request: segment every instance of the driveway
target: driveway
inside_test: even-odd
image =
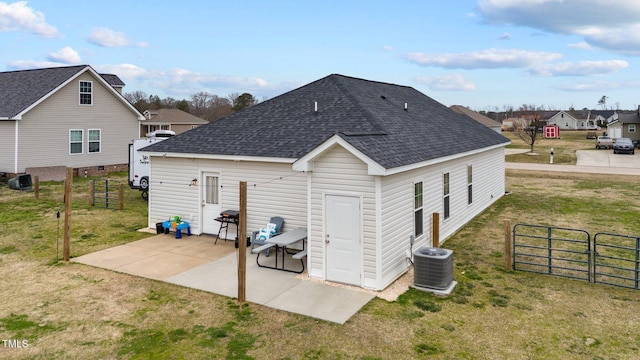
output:
[[[640,153],[632,155],[628,154],[613,154],[613,150],[576,150],[577,162],[577,166],[599,166],[619,168],[640,168]]]
[[[533,170],[544,171],[585,173],[623,175],[633,175],[640,176],[640,152],[634,155],[624,154],[613,154],[613,150],[576,150],[577,161],[576,165],[547,164],[539,163],[523,163],[505,162],[505,169]],[[528,152],[528,150],[518,149],[505,149],[505,155]]]

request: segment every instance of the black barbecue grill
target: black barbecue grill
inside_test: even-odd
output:
[[[228,228],[229,224],[234,224],[236,228],[236,236],[235,240],[237,241],[239,238],[239,211],[233,210],[225,210],[219,214],[221,215],[213,220],[220,222],[220,226],[218,234],[216,238],[215,243],[216,243],[220,236],[222,229],[225,229],[225,241],[227,240]]]

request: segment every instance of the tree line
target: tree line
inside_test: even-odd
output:
[[[261,102],[249,93],[233,93],[223,97],[207,92],[201,92],[191,95],[189,100],[185,99],[179,100],[171,97],[167,97],[163,99],[156,95],[148,95],[142,91],[136,91],[129,93],[122,94],[136,109],[142,113],[147,110],[156,110],[164,108],[173,108],[181,110],[208,121],[214,121],[238,111],[243,110]]]

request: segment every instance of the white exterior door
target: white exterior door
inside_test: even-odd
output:
[[[361,285],[361,220],[360,197],[350,196],[325,195],[325,235],[327,280],[359,286]]]
[[[214,220],[215,218],[220,216],[221,211],[220,198],[220,176],[216,173],[202,173],[201,189],[202,203],[202,213],[201,220],[203,233],[212,234],[218,234],[220,223]]]

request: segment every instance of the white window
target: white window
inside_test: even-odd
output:
[[[415,238],[423,234],[423,182],[418,182],[414,184],[414,232]]]
[[[473,184],[472,169],[472,165],[468,165],[467,168],[467,178],[468,198],[468,205],[472,204],[473,200],[473,193],[472,189],[473,187],[472,182]]]
[[[92,105],[92,94],[93,96],[92,87],[92,82],[90,81],[80,81],[79,84],[79,104],[82,105]]]
[[[83,130],[79,129],[73,129],[69,131],[69,138],[70,148],[69,153],[72,154],[82,154],[83,152]]]
[[[206,176],[205,183],[206,181],[206,189],[205,202],[208,204],[219,204],[219,178],[216,176]]]
[[[636,131],[636,125],[634,124],[629,124],[628,127],[628,132],[631,133],[635,133]]]
[[[443,200],[444,214],[444,218],[445,220],[449,218],[450,216],[450,187],[449,185],[450,181],[449,177],[449,173],[445,173],[443,176]]]
[[[88,152],[91,153],[100,153],[101,151],[101,130],[99,129],[89,129],[88,132]]]

